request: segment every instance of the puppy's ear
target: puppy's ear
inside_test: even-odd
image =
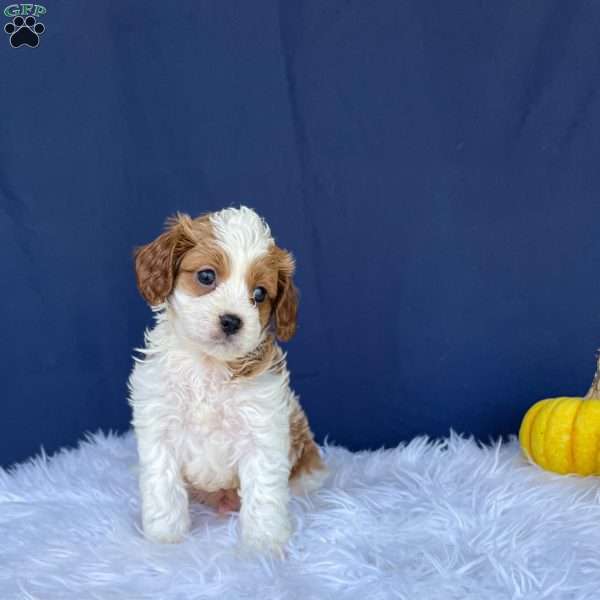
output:
[[[275,302],[274,317],[276,334],[278,339],[282,341],[288,341],[294,334],[296,330],[296,323],[298,303],[298,293],[293,281],[293,277],[295,270],[295,262],[293,256],[288,252],[276,247],[276,252],[278,256],[278,290]]]
[[[195,245],[192,232],[191,219],[188,215],[178,213],[176,216],[167,219],[165,232],[149,244],[140,247],[135,250],[135,270],[138,289],[143,297],[152,307],[165,301],[173,289],[176,273],[180,260],[184,253]]]

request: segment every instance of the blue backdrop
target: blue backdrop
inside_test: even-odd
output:
[[[515,432],[525,409],[541,396],[584,393],[593,373],[595,348],[600,345],[600,3],[587,1],[484,2],[319,0],[163,2],[43,0],[47,13],[37,17],[46,27],[37,48],[11,48],[8,35],[0,30],[0,109],[1,374],[0,462],[7,465],[39,451],[74,443],[87,430],[128,428],[126,385],[133,347],[140,344],[151,313],[136,292],[130,252],[159,233],[165,216],[179,210],[195,214],[232,204],[249,203],[268,219],[280,243],[296,253],[302,298],[299,334],[288,346],[293,378],[317,434],[355,449],[394,445],[417,434],[444,435],[452,428],[483,438]]]

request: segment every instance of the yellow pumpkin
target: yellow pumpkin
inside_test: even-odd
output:
[[[533,405],[527,412],[522,422],[519,433],[519,441],[526,456],[543,468],[561,474],[600,475],[600,354],[594,378],[585,397],[561,397],[542,400]]]
[[[559,474],[600,475],[600,399],[591,397],[560,397],[542,400],[533,405],[525,415],[519,433],[520,444],[526,455],[541,467]]]

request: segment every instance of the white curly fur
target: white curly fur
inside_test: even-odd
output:
[[[253,210],[228,208],[210,216],[214,237],[229,257],[230,273],[210,294],[196,297],[176,287],[164,305],[157,307],[155,328],[145,335],[144,358],[137,361],[129,381],[131,403],[141,465],[140,480],[143,531],[149,539],[159,542],[180,542],[190,529],[188,486],[210,493],[223,489],[240,489],[242,538],[247,548],[280,552],[291,532],[288,513],[290,462],[290,415],[298,403],[289,386],[289,374],[283,362],[281,370],[269,371],[250,378],[232,378],[225,362],[254,350],[265,337],[257,307],[251,302],[252,290],[248,290],[246,280],[248,268],[255,259],[265,254],[274,243],[267,225]],[[243,326],[236,335],[226,336],[220,328],[219,316],[231,312],[242,318]]]

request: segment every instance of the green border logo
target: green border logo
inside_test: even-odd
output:
[[[12,4],[7,6],[4,10],[4,14],[6,17],[27,16],[31,15],[37,17],[46,14],[47,10],[43,5],[35,4]]]

